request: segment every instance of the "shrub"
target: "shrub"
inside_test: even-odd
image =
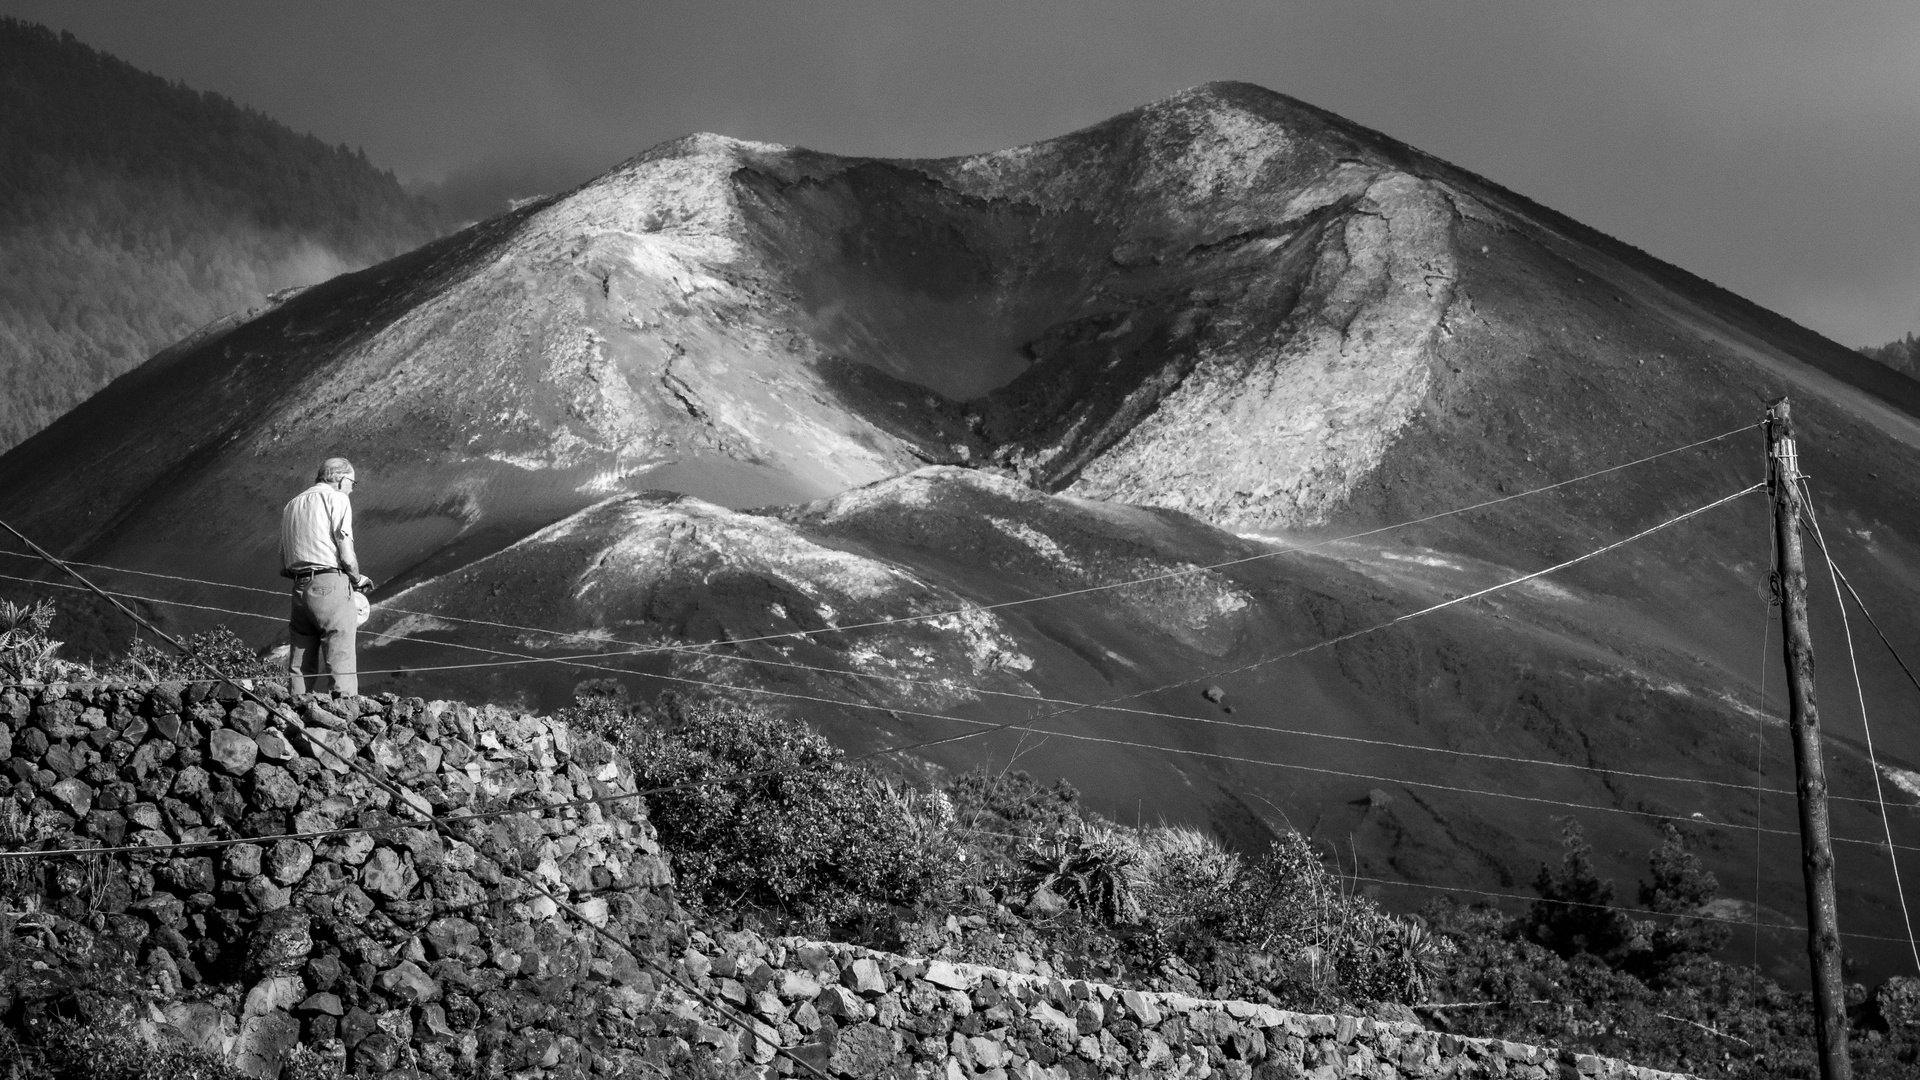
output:
[[[1612,909],[1613,883],[1599,878],[1592,865],[1590,847],[1577,820],[1570,816],[1562,819],[1563,855],[1561,868],[1556,872],[1542,865],[1534,886],[1542,898],[1534,904],[1523,928],[1528,937],[1565,958],[1584,951],[1603,958],[1616,958],[1635,937],[1635,929],[1625,916]]]
[[[41,599],[30,604],[0,600],[0,678],[12,681],[49,681],[92,674],[85,666],[59,659],[56,655],[63,642],[51,639],[50,634],[56,610],[51,600]]]
[[[1419,916],[1396,917],[1380,911],[1371,901],[1359,898],[1348,901],[1337,933],[1332,936],[1331,963],[1341,992],[1352,999],[1389,1001],[1408,1004],[1424,1002],[1443,976],[1449,959],[1455,950],[1451,942],[1434,934]]]
[[[648,796],[649,815],[670,855],[682,893],[710,911],[732,911],[745,904],[812,931],[869,927],[886,921],[893,906],[910,907],[942,896],[953,882],[960,855],[950,836],[950,820],[934,801],[906,797],[867,770],[847,766],[838,750],[805,725],[749,707],[720,702],[687,703],[670,699],[656,717],[634,717],[616,742],[632,759],[641,788],[671,788]]]
[[[1063,778],[1043,787],[1024,771],[991,772],[982,767],[955,777],[945,788],[953,803],[958,823],[965,828],[1007,836],[1040,838],[1075,830],[1083,823],[1076,789]]]
[[[1025,861],[1024,891],[1032,895],[1043,888],[1063,898],[1072,909],[1110,925],[1135,921],[1142,913],[1139,894],[1146,883],[1141,874],[1144,854],[1136,843],[1121,831],[1094,822],[1073,833],[1061,833],[1037,844]]]
[[[186,636],[181,641],[186,648],[186,654],[143,640],[135,640],[114,667],[118,674],[147,681],[188,680],[206,679],[211,675],[208,665],[231,678],[263,680],[284,679],[287,671],[262,657],[238,635],[223,624],[211,630]]]
[[[1656,983],[1668,979],[1677,968],[1697,958],[1709,956],[1730,941],[1733,929],[1724,923],[1696,917],[1699,912],[1718,897],[1718,881],[1686,847],[1683,837],[1673,823],[1663,823],[1664,842],[1649,854],[1651,879],[1640,884],[1639,899],[1643,908],[1674,917],[1656,928],[1648,924],[1646,955],[1635,957],[1635,972]]]
[[[1245,867],[1240,855],[1226,850],[1210,832],[1178,826],[1149,829],[1143,836],[1144,865],[1141,873],[1146,880],[1144,903],[1150,917],[1164,935],[1174,938],[1203,936],[1216,939],[1231,916],[1242,887]]]
[[[53,1021],[31,1041],[21,1039],[16,1033],[0,1027],[0,1060],[10,1063],[9,1080],[228,1080],[246,1080],[245,1075],[211,1052],[190,1048],[168,1036],[150,1040],[123,1013],[107,1019]]]

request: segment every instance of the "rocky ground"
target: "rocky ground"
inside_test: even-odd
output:
[[[74,1023],[100,1046],[123,1045],[166,1062],[197,1051],[254,1077],[323,1075],[330,1067],[366,1077],[720,1075],[897,1076],[1034,1080],[1127,1075],[1211,1076],[1544,1077],[1561,1067],[1594,1077],[1666,1077],[1605,1059],[1425,1031],[1403,1006],[1392,1020],[1317,1015],[1069,980],[1020,955],[1013,971],[898,956],[847,946],[697,928],[672,899],[670,874],[648,822],[628,765],[597,740],[553,720],[421,699],[264,697],[282,717],[224,685],[108,683],[0,689],[0,737],[9,756],[0,812],[6,850],[46,850],[44,860],[5,863],[0,895],[0,1042],[23,1066]],[[125,845],[121,854],[57,857],[61,849]]]

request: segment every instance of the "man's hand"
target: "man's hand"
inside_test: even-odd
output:
[[[369,592],[373,589],[374,581],[370,577],[363,575],[355,575],[353,579],[355,587],[358,591],[365,592]]]

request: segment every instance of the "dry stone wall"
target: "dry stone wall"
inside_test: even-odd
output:
[[[1383,1022],[1364,1017],[1302,1014],[1244,1002],[1211,1000],[935,960],[915,959],[838,944],[730,933],[711,936],[696,930],[678,964],[684,980],[754,1019],[753,1034],[717,1022],[716,1011],[674,988],[657,995],[648,1008],[698,1022],[694,1037],[720,1056],[799,1076],[927,1078],[931,1080],[1083,1080],[1094,1077],[1160,1077],[1232,1080],[1463,1078],[1664,1080],[1678,1075],[1601,1057],[1429,1031],[1416,1022]],[[784,1060],[776,1045],[799,1061]]]
[[[0,688],[0,830],[9,849],[244,841],[240,844],[42,863],[47,909],[0,914],[0,944],[14,960],[14,977],[0,982],[0,1012],[16,1022],[84,977],[76,945],[121,942],[138,965],[147,1004],[138,1023],[223,1053],[254,1075],[273,1076],[297,1043],[373,1077],[406,1067],[444,1075],[589,1067],[604,997],[613,986],[652,987],[628,951],[580,928],[522,882],[525,871],[616,937],[653,952],[648,933],[684,933],[669,893],[670,874],[638,799],[560,809],[554,804],[633,791],[632,771],[603,743],[551,720],[441,702],[393,698],[296,698],[262,690],[299,717],[308,734],[283,732],[264,707],[214,683],[103,684]],[[464,815],[514,807],[532,811],[455,826],[466,839],[451,842],[344,761],[343,757],[400,786],[407,800],[456,822]],[[314,839],[297,835],[356,827],[370,830]]]
[[[105,684],[0,687],[0,848],[132,846],[153,851],[36,861],[29,910],[0,902],[0,1018],[17,1025],[86,989],[104,952],[132,959],[137,1028],[222,1053],[253,1076],[274,1077],[295,1053],[335,1061],[351,1075],[413,1080],[425,1076],[659,1076],[699,1067],[740,1074],[956,1080],[1071,1080],[1111,1076],[1258,1078],[1573,1077],[1650,1079],[1672,1075],[1604,1059],[1423,1030],[1417,1023],[1318,1015],[888,954],[845,945],[695,930],[672,901],[670,872],[638,798],[571,807],[563,804],[635,791],[632,769],[603,743],[550,719],[421,699],[289,697],[268,687],[261,692],[299,720],[286,728],[264,708],[215,683]],[[343,759],[401,787],[404,800],[452,822],[465,840],[449,842]],[[624,946],[587,931],[523,883],[529,873]],[[513,808],[528,812],[461,823],[462,816]],[[166,845],[212,841],[223,846],[174,851]]]

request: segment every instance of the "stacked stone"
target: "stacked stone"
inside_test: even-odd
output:
[[[45,888],[68,949],[34,946],[34,975],[0,987],[0,1013],[15,1012],[31,986],[69,987],[86,978],[71,942],[115,938],[134,951],[154,992],[146,1023],[228,1056],[253,1076],[272,1077],[297,1042],[365,1077],[663,1075],[705,1057],[765,1075],[906,1076],[959,1080],[1079,1080],[1088,1076],[1257,1077],[1584,1077],[1652,1080],[1672,1075],[1604,1059],[1348,1016],[1310,1015],[798,940],[688,931],[670,896],[670,874],[638,799],[564,810],[554,804],[633,791],[632,771],[604,744],[542,718],[410,698],[268,698],[299,716],[306,733],[285,734],[266,709],[215,683],[104,684],[0,688],[0,847],[57,847],[243,840],[221,848],[42,863]],[[582,929],[523,883],[528,873],[617,940],[658,959],[671,947],[676,980],[656,981],[626,950]],[[404,790],[404,801],[452,822],[463,839],[450,841],[346,764],[346,756]],[[511,806],[541,811],[458,825],[461,815]],[[346,827],[376,829],[312,840],[287,835]],[[23,936],[0,918],[0,945]],[[47,968],[74,963],[73,979]]]
[[[1429,1031],[1412,1022],[1382,1022],[1364,1017],[1302,1014],[1243,1002],[1215,1001],[882,953],[843,945],[731,933],[711,938],[697,931],[679,963],[681,977],[702,991],[676,1007],[701,1010],[695,1037],[720,1057],[781,1074],[868,1078],[903,1076],[944,1080],[1072,1080],[1091,1077],[1337,1078],[1505,1077],[1526,1080],[1571,1076],[1601,1080],[1663,1080],[1677,1075],[1608,1059]],[[751,1035],[735,1016],[751,1017]],[[726,1001],[724,1011],[701,1001]]]
[[[632,770],[603,743],[543,718],[402,698],[269,698],[301,718],[306,733],[284,728],[264,707],[217,683],[109,684],[0,688],[0,822],[13,822],[5,847],[145,846],[241,839],[230,846],[100,860],[49,860],[46,881],[56,912],[96,924],[132,948],[157,992],[151,1017],[197,1044],[224,1052],[255,1075],[274,1075],[289,1048],[303,1041],[366,1076],[408,1067],[445,1075],[489,1068],[504,1073],[588,1059],[581,1038],[599,995],[617,983],[651,988],[626,951],[580,928],[524,883],[527,874],[623,942],[658,928],[676,934],[668,869],[638,799],[547,811],[554,804],[633,791]],[[418,815],[346,763],[347,758],[403,789],[406,801],[456,823],[459,841],[419,825]],[[459,825],[460,816],[507,807],[535,811]],[[378,829],[315,839],[288,836],[351,827]]]

